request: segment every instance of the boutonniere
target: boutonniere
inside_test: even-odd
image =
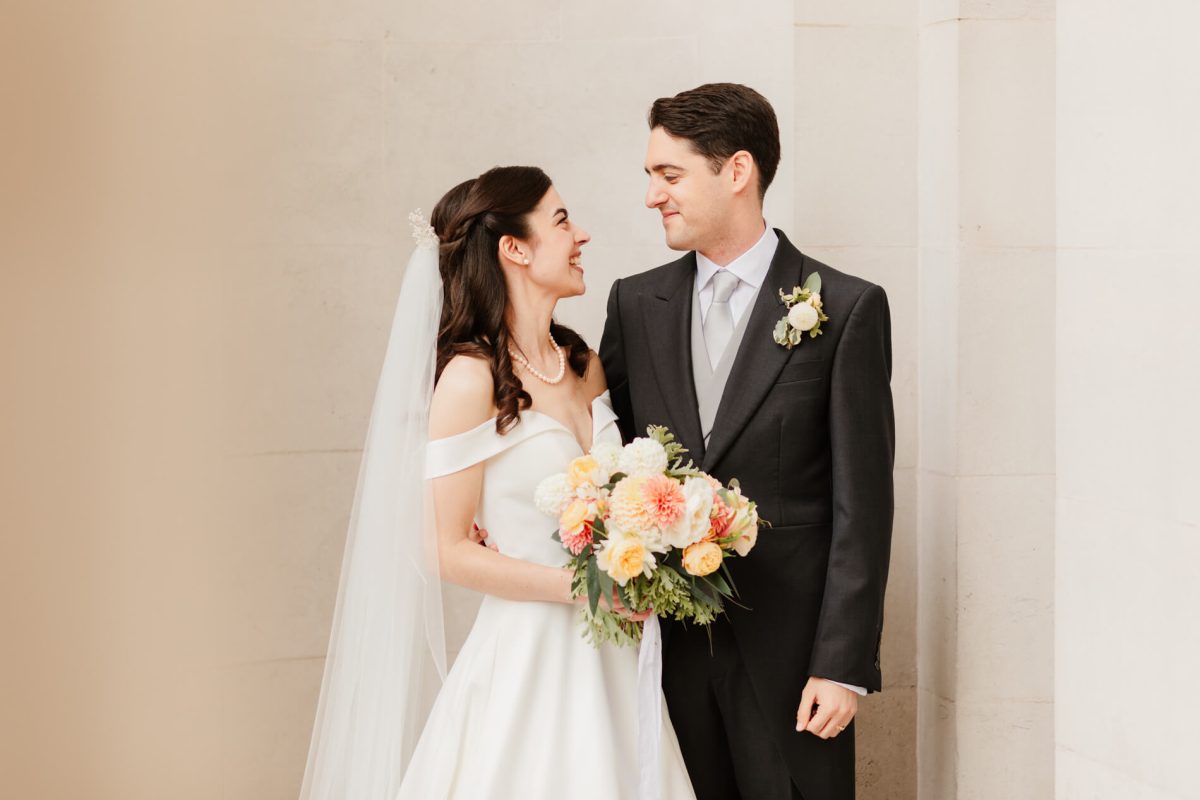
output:
[[[821,323],[829,320],[824,313],[820,294],[821,282],[819,274],[814,272],[805,281],[803,287],[794,287],[790,295],[779,289],[780,299],[788,310],[788,314],[778,321],[773,333],[774,341],[789,350],[801,342],[806,331],[812,339],[821,334]]]

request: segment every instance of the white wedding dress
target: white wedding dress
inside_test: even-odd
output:
[[[486,596],[476,620],[439,693],[406,772],[398,800],[457,798],[474,800],[636,800],[639,770],[638,739],[637,650],[606,645],[598,650],[582,638],[577,606],[548,602],[519,602]],[[533,502],[535,488],[543,478],[565,469],[570,460],[582,454],[575,436],[554,418],[535,411],[522,411],[519,423],[504,435],[496,434],[494,418],[462,434],[428,442],[426,475],[432,479],[484,462],[484,477],[477,520],[503,555],[542,564],[561,567],[568,561],[565,551],[551,537],[555,521],[538,511]],[[659,795],[665,800],[695,798],[660,691],[662,710]],[[607,391],[592,402],[592,446],[603,441],[621,442]]]

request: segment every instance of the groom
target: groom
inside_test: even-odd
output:
[[[890,386],[891,355],[889,306],[882,288],[817,262],[764,222],[761,204],[781,158],[778,126],[772,106],[756,91],[737,84],[709,84],[654,102],[649,115],[646,206],[660,213],[668,247],[685,254],[671,263],[613,283],[600,353],[625,438],[641,435],[650,424],[669,426],[700,468],[724,482],[736,477],[771,527],[763,529],[751,555],[729,562],[740,599],[710,629],[672,625],[665,633],[663,684],[669,711],[699,800],[849,800],[854,797],[854,718],[859,695],[881,690],[879,652],[893,513],[894,422]],[[791,349],[775,342],[774,331],[788,312],[778,290],[790,293],[815,273],[820,274],[820,336],[807,334]]]

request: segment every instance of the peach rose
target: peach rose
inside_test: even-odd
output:
[[[684,569],[690,574],[700,577],[713,573],[721,566],[723,557],[721,549],[714,541],[702,541],[685,547],[682,559]]]
[[[604,547],[597,555],[597,564],[622,586],[639,574],[649,577],[654,567],[654,558],[640,538],[635,536],[608,539]]]
[[[570,462],[567,471],[567,477],[571,487],[577,489],[585,484],[603,485],[607,476],[602,476],[598,462],[591,455],[586,455],[577,458]]]
[[[574,530],[584,523],[591,515],[591,510],[588,503],[581,499],[575,499],[569,503],[560,516],[559,525],[560,529],[560,533]]]

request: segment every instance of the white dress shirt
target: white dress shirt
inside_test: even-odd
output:
[[[695,285],[698,292],[702,323],[706,319],[713,295],[712,277],[722,268],[737,276],[741,281],[730,297],[730,309],[735,327],[740,322],[763,283],[778,245],[778,236],[768,224],[762,236],[751,248],[723,267],[716,264],[702,254],[697,253],[697,277]]]
[[[721,269],[725,269],[738,277],[740,282],[730,297],[730,309],[735,326],[741,321],[764,282],[778,245],[778,236],[770,225],[766,225],[764,233],[751,248],[723,267],[697,252],[697,274],[695,285],[698,294],[702,322],[706,319],[713,295],[712,277]],[[862,696],[867,695],[867,690],[862,687],[829,680]]]

